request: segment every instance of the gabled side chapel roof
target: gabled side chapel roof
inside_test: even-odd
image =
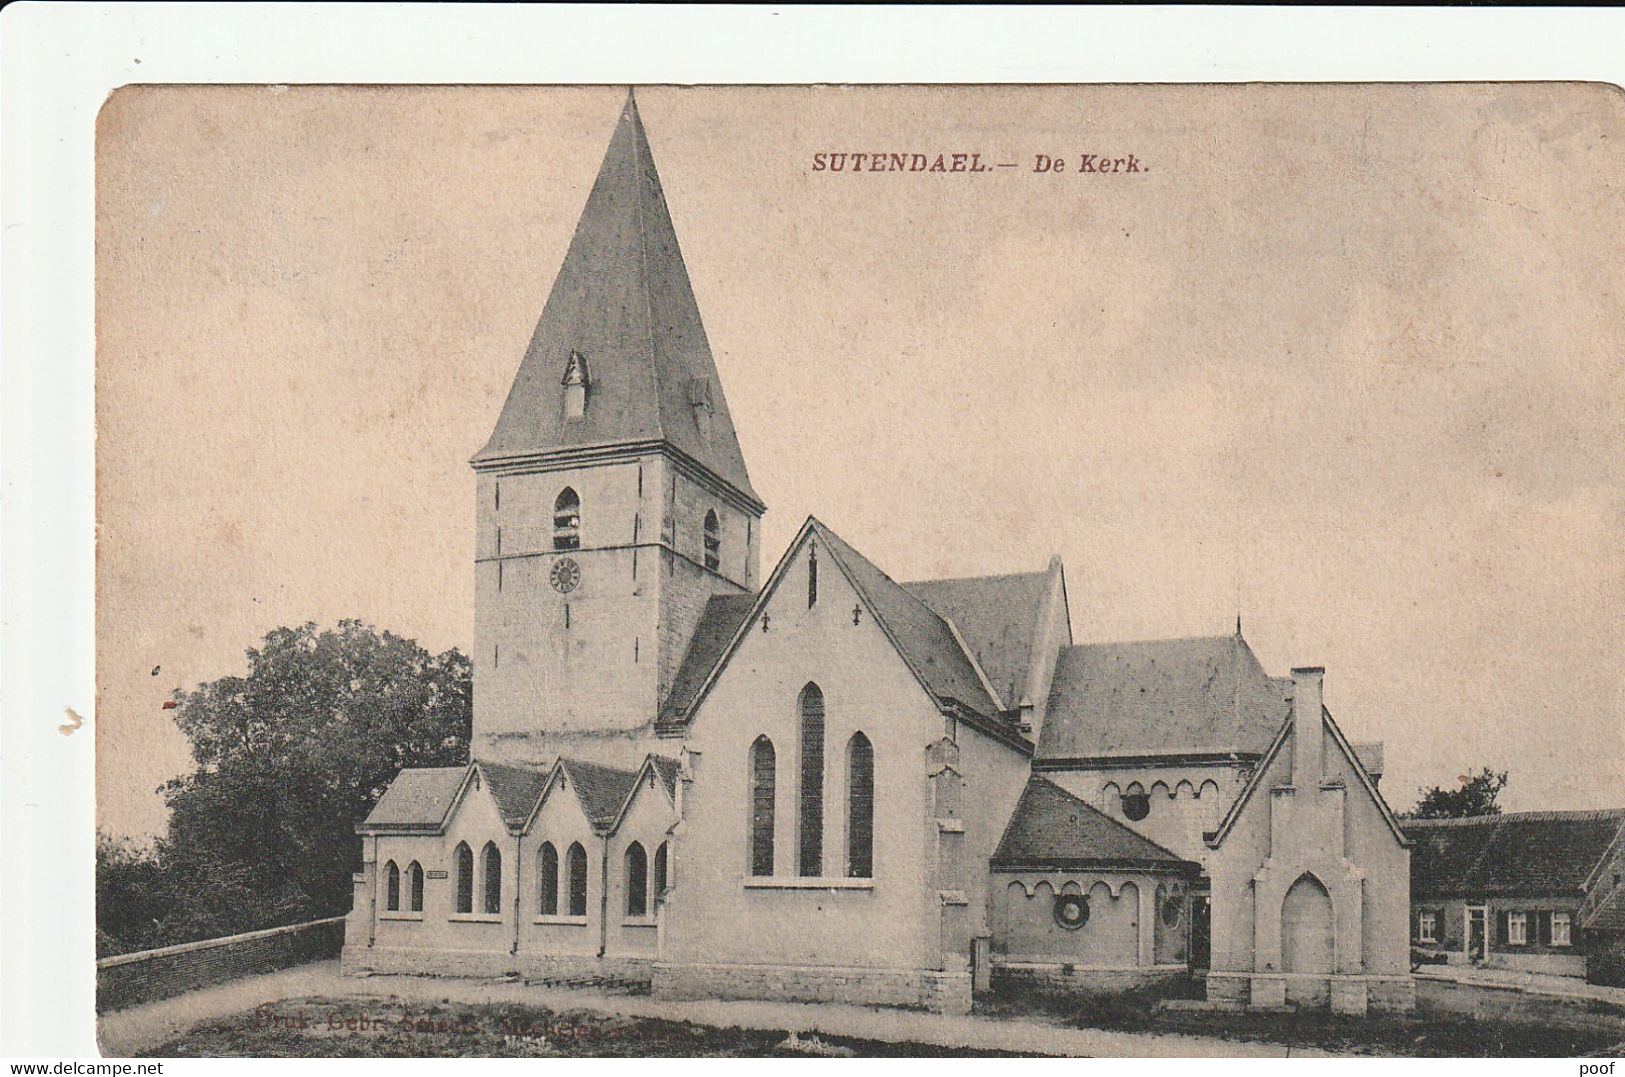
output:
[[[1096,809],[1044,777],[1031,777],[989,864],[994,871],[1025,871],[1101,869],[1161,871],[1195,875],[1201,866],[1184,859]]]
[[[1007,709],[1020,706],[1026,686],[1039,619],[1050,582],[1050,570],[1028,573],[916,581],[901,585],[955,627]]]

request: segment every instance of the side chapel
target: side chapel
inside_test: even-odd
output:
[[[764,579],[759,569],[762,501],[751,484],[636,103],[629,96],[559,272],[489,441],[475,456],[474,756],[466,766],[402,771],[358,828],[364,850],[343,948],[345,970],[623,980],[650,983],[656,996],[841,1000],[964,1012],[995,975],[1091,990],[1204,973],[1210,1000],[1237,1005],[1329,1005],[1344,1013],[1414,1004],[1408,963],[1409,843],[1379,791],[1381,745],[1352,745],[1322,703],[1322,669],[1268,675],[1240,633],[1133,643],[1076,643],[1061,559],[1026,573],[899,583],[812,517]]]

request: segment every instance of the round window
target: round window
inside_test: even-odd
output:
[[[1162,908],[1162,917],[1166,926],[1173,927],[1179,925],[1183,912],[1183,900],[1178,896],[1166,898]]]
[[[1149,795],[1144,793],[1137,794],[1123,794],[1122,799],[1122,808],[1124,816],[1132,821],[1139,821],[1145,819],[1149,813]]]
[[[1087,897],[1077,894],[1061,894],[1056,897],[1054,907],[1054,916],[1059,925],[1070,930],[1081,928],[1089,919],[1089,907]]]

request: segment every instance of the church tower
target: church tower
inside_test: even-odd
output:
[[[758,586],[761,503],[751,486],[636,103],[629,95],[559,272],[490,439],[471,461],[476,475],[476,613],[474,665],[474,751],[477,756],[538,763],[590,743],[601,762],[635,761],[651,742],[653,724],[710,595],[753,592]]]

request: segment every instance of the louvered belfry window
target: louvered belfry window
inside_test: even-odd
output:
[[[771,876],[774,872],[774,842],[776,757],[772,742],[765,736],[759,736],[752,745],[750,762],[751,782],[751,872],[752,876]]]
[[[715,511],[708,511],[703,523],[703,529],[704,563],[707,570],[718,571],[720,566],[720,533],[718,517]]]
[[[799,874],[804,877],[819,877],[822,873],[824,747],[824,701],[820,688],[810,683],[802,692],[800,703],[800,775],[798,829],[799,841],[798,848]]]
[[[576,550],[580,548],[580,534],[581,510],[579,497],[573,488],[567,487],[560,492],[555,501],[554,510],[553,549],[560,551]]]
[[[864,734],[860,732],[854,734],[848,745],[847,864],[847,876],[854,878],[870,878],[873,874],[873,840],[874,762],[872,745]]]

